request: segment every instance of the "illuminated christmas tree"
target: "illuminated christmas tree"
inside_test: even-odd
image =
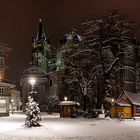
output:
[[[40,126],[41,117],[40,116],[40,110],[38,106],[38,103],[35,102],[31,96],[29,96],[28,99],[28,103],[26,105],[26,114],[27,116],[25,120],[25,125],[28,127],[35,127]]]

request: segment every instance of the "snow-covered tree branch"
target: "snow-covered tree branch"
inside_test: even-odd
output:
[[[133,36],[133,28],[134,24],[131,22],[125,17],[123,17],[119,15],[115,12],[114,12],[110,14],[106,14],[102,17],[98,18],[93,18],[95,19],[84,23],[82,23],[82,25],[85,30],[86,31],[82,34],[85,36],[85,43],[91,48],[99,54],[98,60],[98,64],[96,65],[101,65],[100,69],[100,73],[96,74],[97,78],[100,77],[101,80],[102,78],[102,83],[100,80],[102,87],[102,93],[99,97],[100,107],[102,103],[103,103],[106,96],[111,96],[112,88],[110,81],[114,76],[112,76],[116,74],[114,71],[125,68],[123,63],[122,65],[122,58],[126,57],[130,59],[134,58],[132,51],[132,46],[136,45],[134,40],[135,40]]]

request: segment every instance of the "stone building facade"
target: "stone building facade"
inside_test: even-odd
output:
[[[0,44],[0,116],[8,116],[9,114],[9,106],[11,102],[11,92],[10,94],[11,89],[15,88],[15,85],[10,83],[6,81],[6,75],[5,73],[8,67],[7,65],[8,59],[8,55],[11,50],[12,49],[8,48],[8,46],[4,44]]]

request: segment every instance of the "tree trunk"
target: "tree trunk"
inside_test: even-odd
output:
[[[87,103],[87,96],[85,95],[83,95],[83,111],[86,111]]]
[[[88,87],[84,86],[80,89],[82,89],[83,97],[83,111],[86,111],[87,107],[87,88]]]

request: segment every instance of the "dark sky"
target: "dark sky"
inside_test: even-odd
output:
[[[70,28],[80,25],[80,23],[85,21],[86,19],[96,15],[102,15],[106,11],[117,9],[121,14],[126,15],[137,24],[137,36],[139,40],[140,38],[140,0],[10,0],[0,0],[0,42],[6,43],[12,50],[9,55],[9,60],[8,64],[10,67],[7,73],[7,79],[12,81],[16,81],[18,84],[22,71],[29,66],[28,62],[30,61],[31,43],[32,35],[36,35],[38,24],[38,18],[42,18],[45,31],[47,36],[51,37],[52,43],[54,44],[66,33],[68,33]]]

